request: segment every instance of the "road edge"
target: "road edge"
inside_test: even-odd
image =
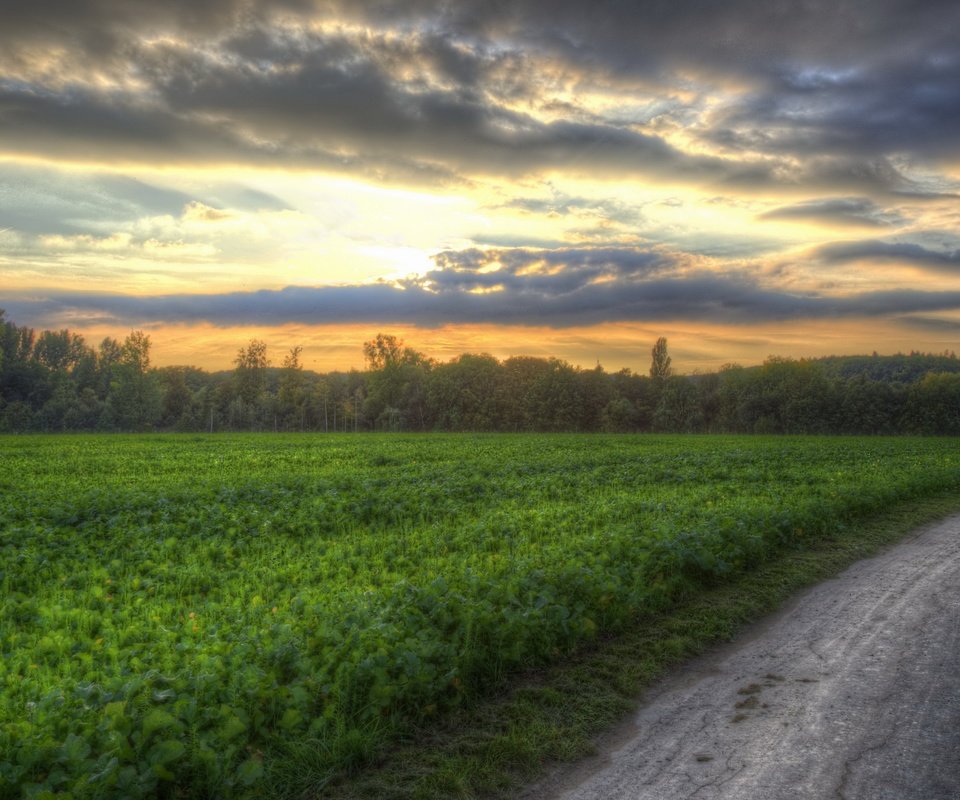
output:
[[[406,742],[389,748],[357,776],[343,778],[313,796],[347,800],[472,798],[483,800],[537,796],[535,787],[549,782],[551,774],[606,745],[605,737],[615,737],[617,725],[638,706],[641,693],[657,680],[689,660],[727,642],[742,629],[779,609],[800,591],[836,575],[854,563],[921,532],[923,527],[960,511],[960,491],[954,490],[900,505],[850,524],[842,533],[821,538],[802,550],[788,550],[726,584],[698,591],[680,600],[670,612],[646,618],[624,634],[598,642],[550,668],[530,672],[513,681],[509,690],[475,707],[454,712],[436,730],[410,731]]]

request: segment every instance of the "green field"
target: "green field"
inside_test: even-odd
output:
[[[795,548],[876,511],[960,486],[960,450],[952,439],[551,436],[168,436],[0,437],[0,797],[239,797],[306,788],[357,764],[405,726],[424,725],[459,703],[474,702],[515,669],[559,659],[578,645],[760,562],[782,548]]]

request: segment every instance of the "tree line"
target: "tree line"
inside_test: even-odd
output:
[[[386,333],[363,344],[366,369],[321,374],[303,369],[300,347],[293,347],[274,365],[263,342],[255,339],[239,349],[232,370],[212,373],[193,367],[152,367],[150,337],[136,330],[121,341],[107,337],[95,348],[70,330],[40,331],[14,324],[0,310],[0,432],[143,431],[219,432],[224,431],[302,431],[325,432],[398,431],[588,432],[692,432],[843,434],[960,434],[960,362],[954,353],[835,357],[797,360],[772,357],[759,367],[727,366],[711,374],[675,375],[665,338],[653,344],[649,373],[579,368],[559,359],[519,356],[501,360],[487,354],[463,354],[445,363],[433,360]]]

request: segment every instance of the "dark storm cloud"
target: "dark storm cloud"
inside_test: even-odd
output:
[[[902,45],[888,54],[874,52],[868,61],[832,71],[828,68],[812,71],[806,67],[784,68],[781,75],[717,116],[708,137],[729,146],[774,153],[783,152],[811,156],[828,154],[865,159],[900,153],[947,157],[958,153],[957,137],[960,132],[960,59],[955,48],[942,43],[930,51],[904,52]]]
[[[327,149],[317,140],[290,141],[286,134],[283,141],[266,140],[223,114],[212,118],[203,113],[179,114],[162,107],[119,102],[84,90],[74,90],[69,97],[28,91],[0,81],[0,117],[3,121],[4,138],[0,142],[0,150],[21,155],[39,154],[65,160],[88,160],[103,163],[155,163],[188,165],[231,164],[315,168],[373,178],[386,174],[397,180],[452,182],[457,176],[441,165],[426,163],[390,152],[386,144],[373,154]]]
[[[813,156],[803,154],[803,165],[797,173],[790,178],[798,184],[837,190],[853,190],[868,193],[892,194],[916,192],[918,187],[885,157],[866,158],[854,156]]]
[[[661,78],[673,68],[686,68],[705,75],[742,80],[751,89],[732,106],[722,109],[707,129],[707,138],[726,142],[739,150],[799,155],[831,155],[864,160],[908,153],[923,157],[957,155],[960,126],[960,59],[954,38],[960,26],[960,4],[950,1],[914,3],[907,0],[881,0],[867,4],[827,0],[717,3],[708,1],[661,4],[598,3],[585,14],[581,3],[535,0],[531,2],[453,4],[441,18],[448,29],[540,48],[574,63],[599,64],[617,73]]]
[[[809,222],[830,225],[847,225],[873,227],[884,227],[901,224],[905,221],[898,214],[887,212],[871,200],[864,198],[832,198],[820,200],[815,200],[777,208],[760,215],[759,219]]]
[[[897,0],[874,0],[868,5],[848,0],[810,0],[801,4],[787,0],[773,0],[760,4],[747,0],[717,3],[712,0],[689,0],[673,3],[626,3],[621,0],[598,0],[586,12],[582,3],[571,0],[463,0],[454,3],[428,0],[169,0],[37,0],[4,8],[4,28],[12,38],[71,36],[83,37],[96,30],[157,28],[210,33],[252,20],[265,20],[275,13],[352,19],[403,28],[428,25],[432,30],[487,39],[522,39],[563,50],[594,45],[598,58],[635,67],[665,53],[688,51],[685,59],[748,63],[779,54],[790,59],[809,54],[824,60],[841,59],[844,52],[858,55],[887,46],[894,53],[910,49],[934,35],[945,42],[953,35],[956,5],[949,0],[930,0],[920,3]]]
[[[517,289],[529,284],[525,281],[536,280],[545,289],[554,293],[569,291],[571,280],[578,286],[603,278],[636,279],[677,268],[683,264],[679,255],[655,249],[606,247],[572,248],[567,247],[551,249],[516,248],[482,250],[476,248],[454,251],[444,251],[433,257],[437,268],[414,280],[417,286],[432,283],[438,286],[460,286],[476,278],[483,280],[498,276],[503,284]]]
[[[0,113],[7,152],[77,159],[270,164],[359,172],[369,177],[439,180],[474,174],[521,175],[556,169],[755,188],[803,183],[856,190],[913,188],[890,158],[951,158],[960,151],[960,61],[952,34],[960,25],[960,6],[954,2],[774,2],[635,4],[610,0],[585,7],[571,0],[495,2],[330,2],[243,0],[149,2],[145,0],[42,0],[6,8],[0,34]],[[727,148],[729,160],[679,150],[663,138],[645,113],[600,115],[571,104],[569,114],[554,102],[552,122],[519,110],[542,103],[553,70],[574,93],[600,87],[644,85],[655,95],[737,86],[716,111],[698,121],[696,135]],[[696,101],[663,104],[656,112],[683,126],[700,114]],[[369,28],[312,29],[310,21],[355,20]],[[48,54],[57,54],[58,63],[38,66]]]
[[[149,104],[125,95],[106,96],[84,87],[40,91],[21,82],[0,81],[0,111],[5,127],[4,149],[22,154],[39,153],[56,157],[83,157],[101,161],[242,162],[308,167],[377,175],[378,170],[393,178],[431,180],[455,173],[517,175],[558,168],[584,173],[647,175],[700,183],[725,179],[739,169],[712,157],[684,154],[658,137],[612,125],[563,120],[544,122],[490,101],[484,93],[462,88],[428,88],[395,82],[369,53],[337,37],[311,40],[310,50],[290,69],[275,71],[259,64],[224,62],[196,53],[151,54],[139,63],[139,74],[149,78],[153,88]]]
[[[115,0],[36,0],[32,2],[6,4],[0,38],[9,48],[22,44],[71,44],[94,55],[112,46],[122,48],[131,33],[187,32],[207,36],[254,19],[262,19],[268,6],[277,9],[305,9],[307,3],[279,0],[252,2],[247,0]]]
[[[763,287],[748,277],[699,272],[678,273],[675,257],[656,251],[597,249],[550,251],[519,250],[495,252],[471,250],[438,254],[436,270],[398,286],[383,284],[330,287],[291,286],[281,290],[198,295],[135,296],[65,292],[35,294],[11,293],[2,300],[11,317],[26,324],[59,327],[95,321],[123,325],[142,325],[207,322],[220,326],[367,322],[412,324],[426,327],[457,323],[477,323],[548,326],[559,328],[622,321],[692,320],[701,323],[754,324],[787,320],[862,317],[876,318],[960,309],[960,292],[885,291],[840,296],[812,293],[791,293]]]
[[[742,0],[719,3],[709,0],[688,0],[672,3],[628,3],[621,0],[598,0],[587,9],[576,0],[461,0],[455,3],[433,2],[340,0],[323,6],[336,8],[341,15],[376,23],[382,21],[417,24],[427,21],[437,29],[492,40],[525,41],[563,52],[586,49],[593,59],[635,70],[646,65],[656,69],[665,59],[688,64],[735,65],[746,71],[772,59],[797,60],[808,56],[829,64],[887,49],[894,53],[913,49],[921,42],[951,42],[954,29],[947,24],[957,19],[956,5],[948,0],[918,3],[904,0],[874,0],[869,5],[848,0],[809,0],[801,4],[788,0],[770,0],[764,3]]]
[[[518,174],[559,167],[595,172],[625,171],[704,181],[723,177],[730,171],[720,160],[683,154],[657,137],[610,125],[563,120],[546,123],[490,100],[486,94],[464,85],[440,88],[413,83],[401,84],[393,79],[378,47],[337,36],[311,37],[300,45],[306,48],[293,69],[279,74],[249,65],[212,63],[177,54],[188,62],[173,69],[161,64],[152,80],[168,106],[192,114],[214,114],[236,120],[240,125],[287,150],[286,142],[333,142],[364,157],[387,158],[396,151],[422,162],[438,161],[458,171],[472,173]],[[416,64],[418,51],[408,56]]]
[[[876,261],[906,263],[940,272],[953,273],[960,273],[960,250],[946,251],[932,250],[915,243],[899,243],[876,240],[831,243],[817,248],[816,255],[830,263],[841,263],[855,261]]]
[[[142,105],[128,97],[108,97],[88,89],[76,88],[60,93],[45,91],[13,82],[0,80],[0,117],[3,121],[2,149],[25,154],[35,152],[58,158],[70,159],[83,153],[91,160],[113,162],[136,161],[167,156],[174,161],[183,159],[224,161],[238,160],[249,155],[248,150],[229,125],[179,118],[156,106]]]

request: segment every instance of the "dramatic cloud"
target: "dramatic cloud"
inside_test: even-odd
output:
[[[886,227],[902,224],[906,221],[898,214],[885,211],[875,203],[865,198],[837,198],[811,201],[777,208],[760,215],[760,219],[794,221],[827,225],[874,227]]]
[[[552,250],[517,248],[488,250],[444,251],[433,258],[438,268],[403,283],[408,288],[425,288],[437,294],[501,291],[522,294],[549,296],[567,295],[591,285],[634,281],[677,268],[681,263],[676,255],[662,251],[633,248],[568,248]]]
[[[820,247],[817,251],[817,255],[824,260],[836,263],[860,261],[897,262],[910,264],[937,271],[956,274],[960,273],[960,249],[951,251],[935,251],[913,243],[894,243],[875,240],[833,243]]]
[[[694,269],[679,277],[671,274],[678,265],[667,255],[655,252],[604,250],[526,251],[468,251],[438,255],[438,268],[401,286],[382,284],[330,287],[287,286],[283,290],[143,297],[89,293],[49,292],[43,297],[15,297],[9,305],[12,314],[25,313],[34,318],[93,320],[111,324],[211,323],[220,326],[276,325],[291,322],[315,325],[372,322],[437,326],[458,323],[571,327],[609,322],[694,320],[717,325],[842,317],[873,317],[960,309],[960,293],[904,290],[834,295],[813,292],[793,293],[765,288],[746,276],[719,275]]]
[[[527,175],[547,171],[648,176],[663,181],[752,187],[796,183],[908,189],[913,179],[890,159],[956,157],[960,114],[960,60],[948,31],[960,18],[956,7],[887,3],[868,12],[829,5],[689,3],[656,8],[609,2],[584,15],[581,5],[528,2],[501,4],[355,4],[179,3],[92,3],[24,5],[5,20],[0,99],[6,152],[60,158],[198,163],[260,163],[434,180],[462,175]],[[708,154],[689,143],[711,142],[724,151]],[[813,164],[798,168],[797,156]]]
[[[323,58],[282,74],[200,62],[180,67],[193,78],[188,81],[178,72],[152,84],[161,101],[146,105],[133,97],[104,97],[93,91],[71,87],[58,93],[0,82],[0,110],[5,126],[4,148],[11,153],[140,163],[161,157],[174,163],[251,163],[389,176],[394,179],[453,180],[455,175],[522,175],[562,168],[579,174],[630,174],[697,183],[736,179],[742,168],[717,158],[684,153],[657,136],[612,125],[568,120],[543,121],[460,90],[421,91],[393,83],[373,64],[364,64],[349,72]],[[322,54],[334,60],[344,57],[340,52]]]
[[[0,303],[19,323],[62,325],[104,320],[123,325],[399,323],[424,326],[471,324],[565,327],[617,322],[766,326],[792,320],[870,319],[948,336],[960,278],[960,48],[960,5],[955,2],[686,0],[674,3],[461,0],[38,0],[5,8],[0,37]]]

